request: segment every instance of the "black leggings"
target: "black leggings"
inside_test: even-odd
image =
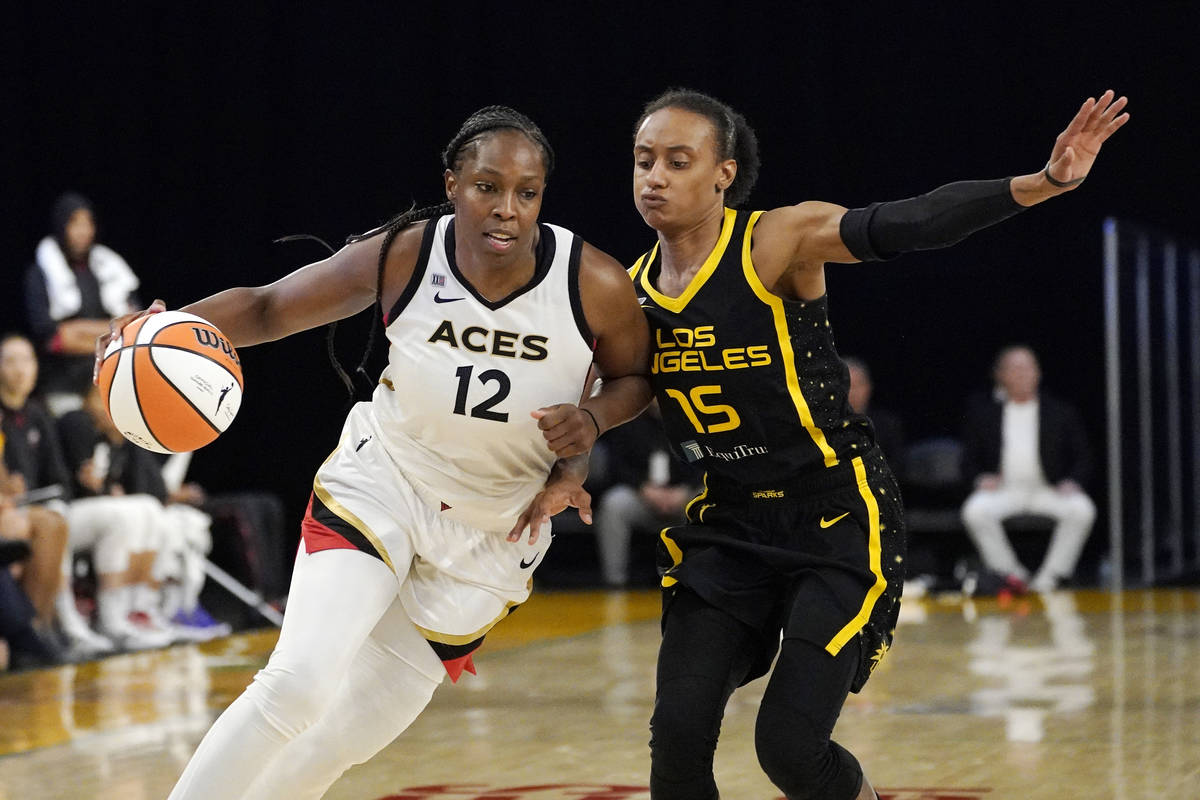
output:
[[[681,587],[667,611],[657,670],[657,696],[651,724],[651,797],[655,800],[716,800],[719,796],[713,775],[713,758],[726,702],[748,673],[759,646],[756,631]],[[852,755],[829,738],[860,662],[857,638],[834,657],[808,641],[785,637],[762,701],[756,723],[755,744],[759,762],[768,777],[792,800],[853,800],[861,788],[862,770]]]

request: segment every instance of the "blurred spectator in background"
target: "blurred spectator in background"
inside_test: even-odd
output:
[[[61,649],[46,640],[34,627],[35,610],[27,597],[0,560],[0,673],[9,668],[17,669],[55,665],[65,660]]]
[[[1080,417],[1074,408],[1040,390],[1041,371],[1035,353],[1025,345],[1004,347],[994,362],[995,390],[991,398],[979,398],[967,409],[963,465],[964,477],[974,489],[962,508],[962,519],[987,569],[1018,585],[1026,583],[1037,592],[1053,591],[1062,580],[1071,578],[1096,514],[1094,503],[1083,490],[1091,473],[1091,452]],[[1043,561],[1030,582],[1030,571],[1018,561],[1002,523],[1019,514],[1035,514],[1052,518],[1056,524]]]
[[[67,545],[68,535],[67,522],[62,515],[30,500],[21,475],[12,473],[0,462],[0,547],[4,552],[0,563],[8,565],[35,609],[34,623],[40,633],[58,639],[53,627],[55,619],[55,598],[62,584],[61,565]],[[5,436],[0,432],[0,455],[4,450]]]
[[[174,639],[204,641],[230,632],[230,627],[213,619],[199,604],[199,596],[205,580],[204,561],[212,546],[210,516],[185,502],[177,502],[168,491],[162,473],[162,466],[156,455],[126,440],[110,419],[97,387],[90,387],[81,410],[66,413],[58,422],[69,468],[76,477],[75,488],[78,494],[143,502],[159,546],[147,579],[134,586],[130,603],[134,612],[148,617],[152,627],[170,632]],[[182,499],[202,499],[199,488],[187,484]]]
[[[883,408],[871,406],[873,387],[872,377],[868,367],[861,359],[851,356],[842,358],[849,371],[850,383],[848,393],[848,401],[854,413],[867,415],[874,426],[876,442],[890,463],[898,465],[903,463],[905,440],[903,425],[899,416]]]
[[[30,466],[32,453],[40,444],[42,429],[49,421],[34,408],[34,419],[29,419],[25,399],[36,380],[36,359],[31,345],[24,337],[9,335],[0,339],[0,452],[4,461],[0,466],[0,538],[8,555],[4,558],[19,577],[20,586],[34,610],[32,624],[45,644],[65,658],[69,643],[60,639],[54,628],[56,596],[62,586],[61,567],[67,543],[67,523],[61,514],[29,502],[29,478],[21,469]]]
[[[61,578],[54,601],[58,622],[71,644],[84,657],[114,650],[114,643],[130,650],[166,645],[171,639],[161,631],[129,621],[129,596],[134,586],[147,580],[158,546],[147,513],[155,501],[147,497],[148,504],[131,498],[74,497],[72,476],[65,462],[55,426],[48,414],[30,396],[37,379],[38,366],[31,342],[23,336],[9,335],[0,341],[0,403],[3,407],[4,455],[6,466],[25,491],[55,488],[70,502],[50,501],[47,505],[65,516],[69,529],[67,553],[60,561]],[[101,634],[91,630],[77,609],[72,584],[73,554],[90,549],[97,577],[96,603]]]
[[[109,248],[96,243],[96,224],[91,203],[78,193],[65,193],[57,199],[51,212],[51,233],[38,244],[34,263],[28,269],[25,282],[25,302],[30,328],[43,358],[41,380],[38,389],[54,417],[81,406],[83,396],[91,382],[93,354],[97,337],[108,332],[109,319],[141,307],[134,294],[140,282],[123,259]]]
[[[671,455],[657,406],[655,401],[635,420],[608,431],[603,438],[609,457],[609,478],[613,485],[602,494],[598,505],[596,526],[603,578],[610,587],[625,586],[629,581],[629,552],[631,539],[635,531],[655,535],[663,528],[682,523],[684,504],[698,493],[699,481],[694,471]]]

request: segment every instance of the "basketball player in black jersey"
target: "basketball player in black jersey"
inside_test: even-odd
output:
[[[854,756],[829,738],[848,692],[860,690],[890,646],[900,601],[905,543],[900,495],[866,417],[853,413],[847,402],[848,372],[836,353],[827,312],[824,264],[880,260],[913,250],[942,247],[1077,186],[1087,176],[1103,142],[1129,119],[1111,91],[1085,103],[1055,143],[1045,169],[1010,179],[953,183],[915,198],[850,210],[824,202],[807,202],[763,212],[734,211],[752,187],[759,167],[754,132],[737,112],[714,98],[688,90],[671,90],[647,105],[634,131],[634,203],[659,240],[630,270],[652,331],[651,381],[676,455],[706,470],[706,490],[687,506],[687,524],[662,533],[664,609],[652,733],[651,796],[657,800],[708,800],[719,797],[711,766],[725,704],[735,688],[765,673],[779,651],[756,722],[756,748],[762,768],[789,799],[870,800],[877,796]]]

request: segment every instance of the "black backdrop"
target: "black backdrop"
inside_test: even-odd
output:
[[[852,206],[915,194],[948,181],[1032,172],[1042,167],[1054,138],[1084,98],[1111,86],[1131,97],[1132,122],[1111,142],[1084,188],[945,251],[911,255],[887,264],[829,267],[831,310],[841,352],[865,357],[875,371],[878,403],[900,411],[914,436],[956,430],[964,396],[987,385],[988,362],[999,345],[1026,340],[1041,353],[1047,386],[1079,403],[1099,445],[1103,428],[1100,224],[1108,213],[1195,237],[1195,214],[1187,198],[1196,191],[1200,14],[1191,2],[1110,3],[899,3],[657,4],[581,8],[585,4],[375,4],[373,8],[272,2],[202,9],[185,4],[83,10],[67,4],[27,3],[8,14],[0,34],[3,148],[2,329],[23,327],[17,280],[46,229],[49,204],[64,189],[78,189],[95,200],[103,241],[125,256],[143,280],[143,298],[162,296],[172,308],[231,285],[264,283],[321,254],[312,244],[271,245],[275,236],[306,231],[335,241],[376,224],[401,207],[440,199],[439,151],[471,110],[498,101],[522,109],[543,126],[559,154],[542,218],[567,225],[627,263],[653,240],[631,203],[629,142],[640,104],[671,84],[714,92],[740,109],[758,130],[765,169],[750,203],[758,208],[817,198]],[[242,410],[230,433],[196,456],[192,476],[214,489],[256,486],[279,491],[298,520],[313,471],[335,443],[346,399],[316,331],[242,352],[248,386]],[[366,332],[365,318],[343,324],[339,346],[347,359],[357,359]]]

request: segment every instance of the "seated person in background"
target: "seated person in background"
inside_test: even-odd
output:
[[[11,334],[0,340],[0,403],[3,407],[4,457],[7,468],[29,491],[57,485],[68,502],[52,501],[46,505],[66,518],[69,534],[65,556],[60,561],[60,580],[54,600],[59,624],[72,645],[86,656],[112,651],[115,643],[128,649],[164,646],[171,638],[161,631],[134,625],[128,618],[130,585],[142,581],[154,559],[157,547],[147,515],[156,501],[85,497],[72,500],[74,480],[65,462],[55,425],[47,413],[29,397],[37,379],[37,360],[29,339]],[[91,549],[97,576],[97,612],[101,635],[91,630],[77,610],[71,585],[73,553]]]
[[[885,409],[871,406],[870,402],[873,394],[873,384],[871,374],[865,362],[855,357],[845,357],[841,358],[849,370],[849,379],[848,402],[854,412],[868,416],[874,426],[876,442],[891,464],[901,464],[904,454],[905,440],[903,424],[899,416]]]
[[[1095,506],[1083,489],[1091,472],[1091,453],[1080,417],[1072,407],[1039,389],[1041,374],[1037,358],[1029,346],[1013,345],[1002,349],[994,363],[995,394],[990,398],[978,398],[967,411],[963,463],[964,477],[974,489],[962,508],[963,523],[979,551],[985,567],[1020,589],[1027,582],[1034,591],[1053,591],[1062,580],[1071,578],[1095,517]],[[1018,561],[1002,525],[1005,519],[1021,514],[1036,514],[1054,518],[1056,525],[1043,562],[1030,582],[1030,571]]]
[[[23,553],[16,557],[3,559],[3,563],[12,563],[11,569],[35,609],[34,625],[42,635],[49,637],[56,644],[67,646],[53,629],[55,618],[55,600],[62,583],[61,565],[67,545],[68,533],[67,522],[62,515],[41,505],[27,502],[23,477],[19,474],[10,474],[0,458],[0,541],[10,553],[23,548]],[[0,455],[4,450],[4,435],[0,432]]]
[[[151,523],[157,535],[158,551],[152,562],[149,578],[134,589],[132,601],[134,611],[148,616],[156,627],[169,630],[177,639],[203,641],[231,632],[228,625],[214,621],[199,605],[199,596],[205,580],[204,560],[212,545],[209,515],[186,503],[173,501],[162,476],[162,466],[154,454],[127,441],[111,421],[97,388],[92,387],[85,396],[83,409],[65,414],[58,422],[68,465],[76,477],[76,489],[81,493],[139,500],[152,506]],[[193,499],[196,489],[188,484],[181,496]]]
[[[683,523],[685,503],[697,495],[700,482],[694,471],[671,456],[668,441],[663,431],[656,401],[634,420],[607,432],[603,439],[609,453],[609,476],[613,484],[601,497],[597,509],[596,527],[603,577],[609,587],[625,586],[629,580],[629,545],[635,529],[656,535],[661,528]]]
[[[185,480],[193,453],[176,453],[169,456],[155,455],[162,465],[161,474],[172,503],[183,503],[197,507],[211,517],[214,549],[208,558],[230,572],[233,577],[259,593],[267,601],[281,607],[286,595],[295,549],[286,545],[285,520],[283,503],[276,494],[252,489],[211,495],[201,485]]]
[[[68,524],[62,515],[41,505],[29,503],[25,496],[29,485],[22,468],[29,469],[33,461],[32,456],[39,443],[41,429],[36,425],[29,426],[24,401],[36,378],[36,360],[28,341],[20,337],[6,336],[0,339],[0,509],[0,540],[11,546],[23,547],[25,554],[12,567],[23,591],[35,609],[33,625],[48,645],[62,650],[64,657],[72,642],[63,641],[54,628],[56,596],[62,587],[61,565],[67,545]],[[83,652],[72,655],[91,655],[90,649],[85,647]]]
[[[27,597],[0,560],[0,673],[10,668],[18,669],[57,665],[66,659],[59,648],[36,630],[34,623],[35,610]]]
[[[141,307],[133,293],[139,285],[137,278],[123,259],[109,248],[96,243],[96,225],[90,201],[78,194],[67,193],[56,199],[51,216],[51,234],[39,242],[34,263],[28,269],[25,280],[25,304],[29,325],[43,358],[40,393],[54,417],[81,406],[82,397],[91,383],[93,353],[97,337],[107,333],[109,319]]]

